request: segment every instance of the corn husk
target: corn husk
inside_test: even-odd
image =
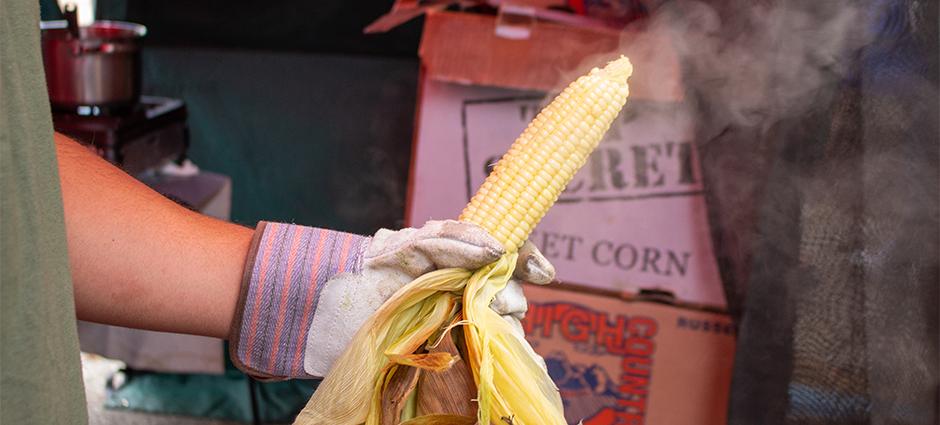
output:
[[[381,394],[389,376],[398,364],[430,370],[444,370],[457,359],[448,353],[419,353],[432,336],[440,335],[444,326],[456,316],[460,295],[471,273],[461,269],[442,269],[423,275],[397,291],[358,331],[347,349],[334,365],[330,374],[322,381],[317,390],[295,420],[295,424],[303,425],[320,424],[350,425],[363,424],[376,425],[380,424]]]

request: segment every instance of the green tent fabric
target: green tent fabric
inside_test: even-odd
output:
[[[105,408],[130,410],[154,413],[188,416],[251,423],[253,419],[248,378],[227,361],[225,373],[220,375],[204,374],[172,374],[130,370],[123,371],[126,377],[125,383],[118,388],[109,391],[105,404]],[[313,393],[320,380],[289,380],[277,382],[255,382],[254,388],[258,406],[259,419],[265,424],[278,423],[291,423]]]
[[[251,423],[253,419],[247,377],[239,372],[229,372],[223,375],[173,374],[138,372],[131,374],[126,384],[109,394],[105,404],[105,408],[133,410],[145,412],[199,417]],[[255,386],[260,420],[264,423],[290,423],[313,393],[319,381],[304,381],[294,380],[271,383],[259,383]]]

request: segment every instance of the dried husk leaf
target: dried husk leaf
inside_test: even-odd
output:
[[[380,393],[386,381],[385,377],[393,363],[386,355],[393,354],[405,355],[417,352],[430,336],[452,320],[453,307],[471,272],[460,269],[442,269],[421,276],[396,292],[358,331],[347,349],[334,365],[332,371],[324,380],[295,420],[295,424],[302,425],[326,424],[335,425],[379,424],[381,405]]]
[[[299,425],[324,424],[379,425],[381,421],[383,394],[399,364],[441,371],[453,364],[455,357],[447,352],[416,353],[435,339],[445,325],[460,319],[454,306],[462,290],[462,321],[468,363],[477,387],[478,423],[549,424],[565,424],[559,391],[538,361],[535,353],[489,305],[497,293],[504,288],[512,274],[518,254],[512,253],[504,256],[496,262],[473,272],[457,269],[445,269],[423,275],[394,294],[357,333],[350,346],[295,421]]]
[[[402,415],[402,411],[406,405],[408,398],[416,387],[421,373],[421,369],[399,365],[393,367],[385,386],[381,392],[382,401],[381,402],[381,425],[395,425],[399,423]]]

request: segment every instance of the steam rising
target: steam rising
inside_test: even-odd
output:
[[[669,38],[680,59],[684,89],[697,109],[699,148],[711,150],[703,164],[706,189],[712,194],[711,221],[721,229],[724,246],[735,279],[728,297],[744,296],[744,286],[751,281],[736,363],[730,423],[784,423],[780,418],[796,423],[935,423],[937,398],[938,196],[938,160],[937,3],[917,0],[895,1],[736,1],[705,3],[677,0],[655,8],[645,30]],[[654,72],[637,63],[637,72]]]
[[[870,41],[861,23],[867,20],[858,3],[841,0],[818,2],[776,2],[772,5],[758,2],[729,2],[723,12],[703,3],[692,1],[668,1],[654,13],[648,31],[665,34],[679,54],[684,71],[683,84],[708,98],[711,105],[723,105],[726,109],[713,118],[741,125],[764,125],[783,117],[800,113],[815,101],[820,88],[845,77],[859,49]]]

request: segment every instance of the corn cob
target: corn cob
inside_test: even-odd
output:
[[[539,113],[501,159],[461,214],[459,219],[480,225],[503,243],[508,252],[515,252],[524,242],[533,229],[552,205],[600,141],[624,104],[629,93],[627,80],[632,72],[632,65],[625,56],[600,69],[596,68],[576,80]]]
[[[488,307],[496,294],[505,287],[513,271],[517,251],[599,143],[624,104],[629,93],[627,80],[632,72],[632,65],[625,56],[600,69],[596,68],[570,85],[539,113],[500,160],[460,216],[460,220],[480,225],[502,242],[508,254],[496,263],[477,271],[470,277],[464,291],[462,315],[470,325],[464,329],[468,361],[478,388],[478,422],[482,424],[507,422],[515,425],[536,424],[565,424],[560,396],[547,373],[536,360],[537,356],[525,341],[516,337],[506,323]]]
[[[478,388],[478,424],[509,423],[513,425],[542,424],[565,424],[561,401],[557,390],[532,349],[489,305],[497,293],[504,288],[512,275],[521,245],[596,147],[628,97],[627,80],[633,70],[628,58],[622,57],[601,69],[596,68],[570,85],[538,115],[498,163],[459,218],[479,225],[495,236],[506,248],[507,254],[494,263],[478,270],[442,269],[421,276],[394,294],[363,326],[296,420],[295,425],[326,424],[359,424],[378,425],[381,420],[381,396],[398,367],[414,367],[431,372],[449,367],[457,359],[444,352],[425,353],[439,339],[443,328],[452,323],[465,325],[466,359]],[[415,419],[413,423],[438,423],[444,417],[431,415]]]

